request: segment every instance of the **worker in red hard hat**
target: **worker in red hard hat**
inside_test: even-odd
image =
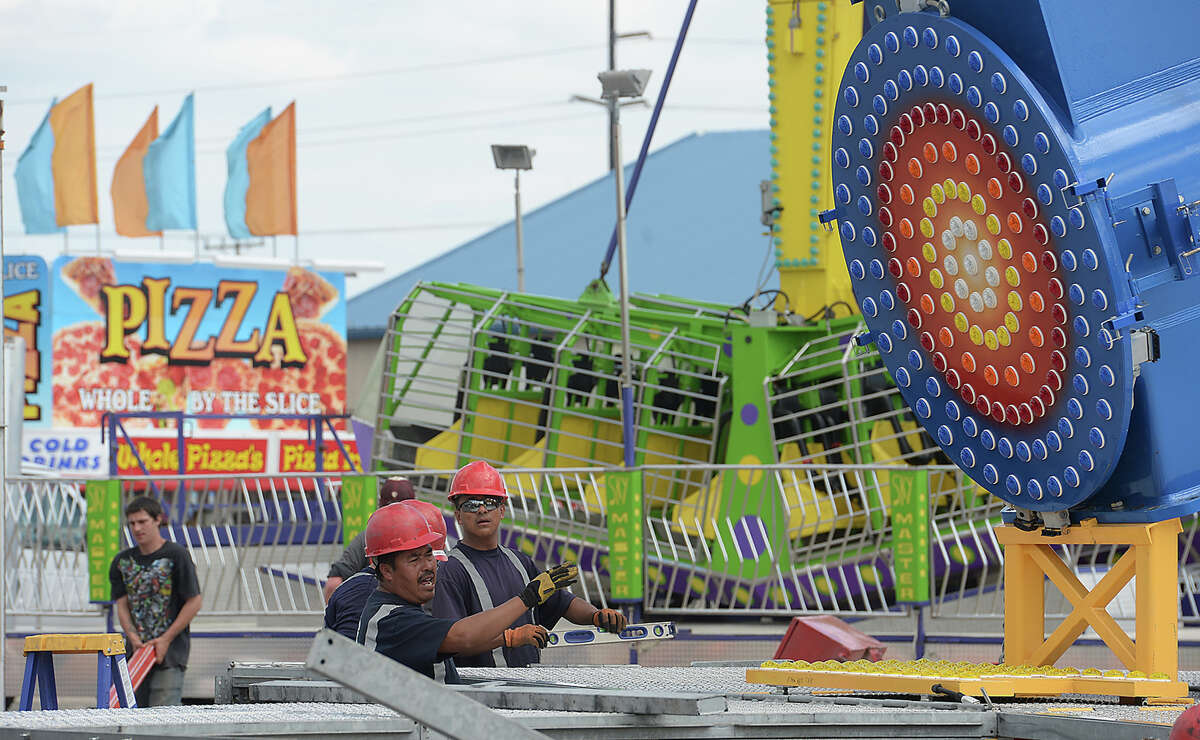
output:
[[[566,563],[535,575],[518,594],[489,610],[459,619],[440,618],[425,612],[421,606],[434,598],[439,576],[435,548],[445,542],[445,533],[431,521],[430,513],[420,502],[404,502],[385,506],[372,514],[365,530],[365,554],[373,564],[379,587],[368,596],[359,621],[356,641],[431,678],[449,683],[459,682],[453,659],[456,654],[475,654],[500,647],[545,646],[548,632],[539,625],[512,626],[522,613],[540,605],[576,580],[577,567]]]
[[[364,551],[363,533],[359,533],[352,541],[347,544],[339,560],[331,564],[323,590],[323,596],[326,602],[330,601],[333,593],[344,581],[361,572],[368,566]],[[410,480],[401,476],[392,476],[380,482],[378,491],[377,508],[381,508],[390,504],[415,498],[415,492]]]
[[[459,470],[452,481],[448,495],[463,537],[448,553],[449,559],[439,567],[439,585],[433,601],[433,614],[438,617],[457,619],[481,613],[512,598],[538,570],[532,559],[524,553],[500,545],[500,523],[506,511],[508,496],[502,476],[485,461],[473,461]],[[514,627],[538,625],[552,630],[561,617],[580,625],[589,625],[618,633],[626,627],[626,617],[615,609],[600,609],[562,589],[536,608],[522,612],[513,623]],[[488,651],[460,654],[456,659],[457,665],[476,667],[522,667],[539,662],[541,645],[497,646]]]
[[[356,639],[360,618],[367,600],[378,584],[375,569],[369,564],[361,570],[345,580],[331,595],[325,608],[324,625],[351,639]],[[425,520],[440,536],[440,540],[432,544],[434,557],[439,561],[447,560],[445,552],[446,526],[444,515],[438,507],[426,502],[410,499],[399,502],[393,505],[409,507],[419,512]],[[366,559],[364,543],[363,559]]]

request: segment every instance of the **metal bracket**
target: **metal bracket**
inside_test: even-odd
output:
[[[1064,510],[1055,511],[1041,512],[1043,527],[1041,534],[1046,537],[1056,537],[1061,536],[1067,532],[1070,524],[1070,516],[1068,511]]]
[[[760,221],[764,226],[773,227],[783,210],[783,206],[774,204],[774,195],[771,189],[771,183],[767,180],[762,180],[759,184],[762,214],[761,213]]]
[[[1114,331],[1113,341],[1121,339],[1121,330],[1132,325],[1139,324],[1144,321],[1144,314],[1142,308],[1138,307],[1121,313],[1109,319],[1107,323]]]
[[[946,17],[950,15],[950,11],[949,0],[898,0],[899,13],[919,12],[928,7],[937,9],[941,17]]]
[[[1082,200],[1086,196],[1107,188],[1114,175],[1110,174],[1109,176],[1084,183],[1073,183],[1062,189],[1064,193],[1076,198],[1076,204],[1068,207],[1076,207],[1082,204]]]
[[[1034,511],[1015,506],[1015,518],[1013,524],[1018,530],[1026,532],[1032,532],[1038,529],[1040,522],[1038,514]]]
[[[1200,249],[1196,246],[1200,238],[1200,201],[1188,203],[1179,195],[1175,181],[1171,177],[1144,187],[1109,204],[1114,228],[1120,228],[1125,235],[1124,243],[1139,239],[1144,242],[1146,258],[1135,260],[1132,280],[1136,293],[1174,280],[1186,280],[1200,275]]]
[[[1157,362],[1161,355],[1160,339],[1156,331],[1150,328],[1132,330],[1129,334],[1134,379],[1140,375],[1140,368],[1143,363],[1152,362]]]
[[[819,222],[823,227],[826,232],[833,231],[833,222],[838,218],[837,213],[837,209],[829,209],[819,213],[818,218]]]
[[[340,683],[397,712],[433,729],[450,738],[461,739],[487,737],[494,739],[531,740],[547,736],[489,709],[464,695],[329,629],[317,632],[306,660],[306,668]]]

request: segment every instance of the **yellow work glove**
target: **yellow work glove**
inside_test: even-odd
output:
[[[504,646],[508,648],[514,648],[528,645],[539,649],[544,648],[548,640],[548,632],[542,625],[527,624],[513,629],[506,629],[503,633]]]
[[[593,625],[602,630],[613,633],[620,633],[626,626],[627,620],[624,614],[617,610],[613,609],[600,609],[593,614],[592,621]]]
[[[576,581],[578,574],[578,567],[572,563],[563,563],[541,573],[528,583],[519,596],[527,608],[531,609],[546,602],[554,593],[571,585]]]

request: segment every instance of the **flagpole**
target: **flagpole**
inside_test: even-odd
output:
[[[4,394],[0,391],[0,489],[3,493],[0,497],[0,668],[4,667],[6,658],[7,624],[5,614],[7,610],[7,514],[7,479],[9,472],[2,453],[7,450],[6,436],[13,431],[6,428],[7,421]],[[2,180],[4,140],[3,115],[4,101],[0,98],[0,266],[4,258],[3,184]],[[0,389],[5,389],[2,346],[0,344]],[[4,293],[3,270],[0,268],[0,307],[4,302]],[[0,92],[7,93],[7,85],[0,86]]]

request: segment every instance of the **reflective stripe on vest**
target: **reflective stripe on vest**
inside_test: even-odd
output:
[[[400,605],[383,604],[378,607],[376,612],[370,619],[364,637],[364,646],[372,650],[376,650],[378,631],[378,624],[380,620],[389,615],[396,610],[402,608]]]
[[[491,610],[493,605],[490,595],[479,571],[466,555],[456,547],[447,554],[462,564],[471,581],[480,604],[481,611]],[[491,651],[496,667],[508,667],[503,654],[503,645]]]

